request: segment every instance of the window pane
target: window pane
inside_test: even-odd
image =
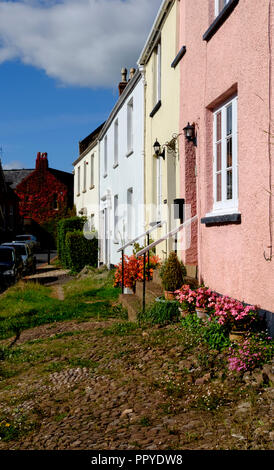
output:
[[[232,199],[232,170],[228,170],[227,173],[227,200]]]
[[[232,105],[229,105],[227,108],[227,135],[230,135],[232,132]]]
[[[220,112],[217,114],[216,121],[217,126],[216,131],[216,139],[217,141],[221,140],[221,127],[222,123],[221,116],[221,112]]]
[[[232,137],[227,139],[227,168],[232,167]]]
[[[216,199],[217,201],[221,201],[222,199],[222,175],[223,174],[219,173],[217,175],[217,190]]]
[[[216,170],[217,172],[222,170],[222,146],[220,141],[218,144],[217,142],[217,166]]]

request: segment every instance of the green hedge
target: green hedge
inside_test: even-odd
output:
[[[78,272],[82,269],[87,265],[94,267],[97,267],[98,259],[98,241],[96,237],[90,240],[86,238],[81,230],[77,231],[69,232],[66,233],[65,245],[67,263],[67,267],[74,271]]]
[[[75,216],[70,218],[61,219],[58,223],[57,230],[57,247],[58,255],[59,259],[64,266],[68,268],[68,260],[66,246],[66,235],[68,232],[81,231],[83,230],[84,222],[85,224],[86,218],[84,217],[79,217]]]

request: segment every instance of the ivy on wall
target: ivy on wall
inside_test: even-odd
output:
[[[68,189],[66,185],[61,182],[49,171],[43,171],[35,170],[31,174],[20,183],[16,188],[16,193],[20,199],[19,206],[19,212],[21,216],[26,218],[30,217],[38,223],[44,222],[50,219],[63,217],[66,213],[68,201]]]

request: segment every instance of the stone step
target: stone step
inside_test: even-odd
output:
[[[120,294],[119,298],[119,302],[121,303],[123,307],[127,309],[128,313],[128,320],[133,322],[137,320],[137,316],[138,314],[142,309],[142,303],[138,297],[134,294]]]
[[[163,295],[163,289],[158,284],[153,281],[147,281],[145,287],[146,303],[151,303],[155,298],[160,296]],[[143,282],[138,281],[136,284],[136,295],[142,302],[143,296]]]

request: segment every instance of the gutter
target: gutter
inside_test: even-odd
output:
[[[175,0],[163,0],[149,35],[144,47],[137,62],[138,66],[146,64],[154,48],[155,43],[159,37],[162,27],[164,21],[168,12],[173,5]]]

